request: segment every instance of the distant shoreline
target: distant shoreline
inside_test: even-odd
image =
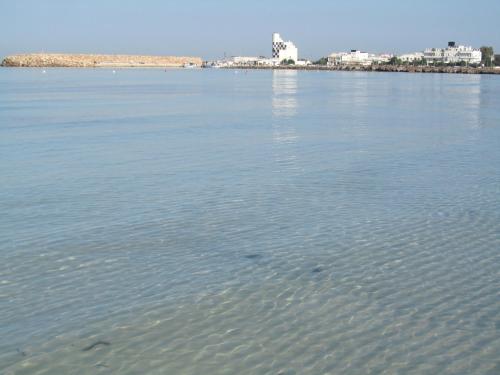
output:
[[[177,56],[118,55],[70,54],[49,54],[38,53],[34,54],[25,54],[8,56],[4,58],[0,66],[5,67],[30,68],[159,68],[198,67],[202,67],[204,61],[199,57]],[[219,69],[248,70],[288,70],[311,71],[386,72],[411,73],[436,73],[459,74],[500,74],[500,68],[488,67],[472,68],[474,67],[424,66],[396,65],[373,65],[369,66],[351,65],[326,66],[320,65],[299,66],[295,65],[266,66],[258,65],[233,65],[221,67]]]
[[[378,65],[366,66],[350,65],[328,66],[317,65],[301,66],[296,66],[292,65],[286,66],[277,66],[233,65],[234,66],[220,67],[220,69],[229,69],[244,70],[248,69],[257,70],[289,70],[312,71],[337,71],[360,72],[386,72],[409,73],[432,73],[455,74],[500,74],[500,68],[488,68],[484,67],[480,68],[464,67],[444,67],[422,66],[392,65]]]

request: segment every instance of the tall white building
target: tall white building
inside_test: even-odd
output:
[[[281,38],[279,33],[273,33],[272,38],[272,55],[273,59],[278,59],[280,63],[284,60],[292,60],[296,63],[298,60],[298,50],[294,44],[290,41],[285,41]]]
[[[471,64],[477,64],[481,63],[482,55],[481,51],[478,49],[473,49],[472,47],[460,46],[462,45],[457,46],[454,42],[449,42],[447,48],[434,48],[426,49],[423,54],[425,59],[430,63],[439,62],[448,64],[449,63],[454,63],[465,62]]]

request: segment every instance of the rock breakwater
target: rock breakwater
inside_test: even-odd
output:
[[[202,59],[198,57],[172,56],[153,56],[131,55],[105,55],[83,54],[41,54],[25,54],[8,56],[3,60],[1,65],[5,67],[76,67],[80,68],[101,67],[179,67],[187,64],[202,65]]]
[[[495,68],[481,67],[477,68],[469,67],[449,67],[419,66],[377,65],[369,66],[349,65],[327,66],[314,65],[304,66],[275,66],[277,67],[248,65],[249,66],[234,65],[233,66],[223,67],[227,69],[272,69],[295,70],[313,70],[336,71],[354,71],[377,72],[394,72],[417,73],[445,73],[468,74],[500,74],[500,68]]]

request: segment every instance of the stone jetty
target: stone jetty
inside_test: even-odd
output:
[[[5,67],[70,67],[77,68],[112,67],[118,68],[121,67],[156,67],[160,68],[171,67],[180,67],[188,64],[202,66],[202,59],[198,57],[158,56],[126,55],[107,55],[85,54],[53,54],[37,53],[35,54],[25,54],[8,56],[3,60],[1,65]]]

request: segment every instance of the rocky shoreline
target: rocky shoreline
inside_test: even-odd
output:
[[[180,67],[187,64],[202,65],[202,59],[198,57],[172,56],[154,56],[132,55],[108,55],[86,54],[40,54],[27,54],[8,56],[2,61],[1,66],[6,67],[70,67],[75,68],[120,67],[156,67],[160,68],[171,67]]]
[[[440,73],[463,74],[500,74],[500,69],[496,68],[490,68],[482,67],[478,68],[468,67],[443,67],[423,66],[391,65],[356,66],[350,65],[326,66],[315,65],[303,66],[258,66],[252,65],[240,66],[235,65],[227,67],[222,67],[225,69],[254,69],[271,70],[275,69],[286,70],[325,71],[348,71],[377,72],[393,72],[416,73]]]

